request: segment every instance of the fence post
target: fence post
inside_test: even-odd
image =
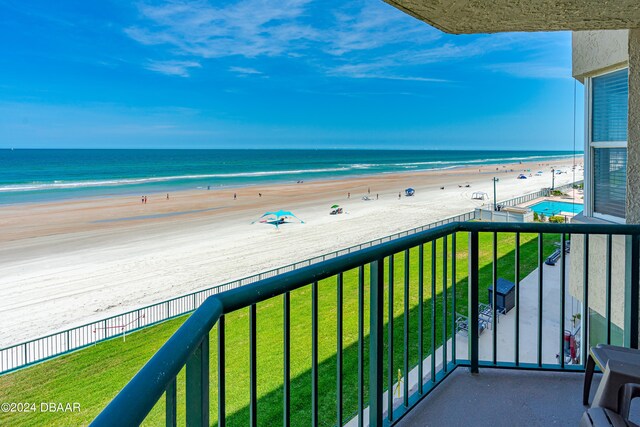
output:
[[[370,333],[369,398],[369,425],[373,427],[383,426],[383,354],[384,290],[384,259],[371,262],[370,269]]]
[[[479,245],[478,232],[471,232],[469,238],[469,263],[468,310],[468,343],[469,347],[468,349],[471,373],[478,373],[479,348],[478,345],[479,331],[478,312],[479,256]]]

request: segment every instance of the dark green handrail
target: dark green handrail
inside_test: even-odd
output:
[[[133,426],[141,424],[165,391],[170,388],[178,374],[198,349],[222,315],[254,305],[260,302],[367,264],[382,260],[397,253],[446,236],[456,232],[469,232],[476,236],[472,247],[477,251],[477,233],[483,232],[595,234],[614,235],[634,235],[637,241],[640,231],[640,225],[566,224],[517,223],[454,222],[326,261],[225,292],[210,297],[195,311],[96,418],[91,425],[96,426]],[[473,333],[478,333],[472,324],[469,330]],[[472,314],[469,319],[477,322],[477,317]],[[477,370],[477,359],[473,365]]]

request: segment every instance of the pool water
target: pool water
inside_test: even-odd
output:
[[[539,214],[543,214],[548,217],[559,214],[562,212],[569,212],[575,215],[583,211],[583,205],[566,202],[552,201],[543,201],[529,207],[534,211]]]

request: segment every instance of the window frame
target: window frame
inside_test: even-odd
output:
[[[626,69],[628,70],[629,66],[625,64],[585,78],[585,108],[587,115],[585,122],[585,154],[584,163],[588,165],[591,172],[585,179],[585,214],[592,217],[615,223],[626,224],[626,218],[597,212],[595,210],[595,184],[594,180],[595,176],[594,149],[603,148],[623,148],[627,149],[628,143],[628,136],[626,141],[600,141],[596,142],[592,141],[592,133],[593,83],[593,79],[599,77]]]

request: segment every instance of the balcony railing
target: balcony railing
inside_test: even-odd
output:
[[[623,344],[637,349],[640,272],[640,226],[618,225],[459,222],[448,224],[209,297],[133,378],[91,424],[97,426],[155,424],[162,417],[167,426],[176,426],[179,414],[190,425],[225,425],[230,416],[254,427],[266,406],[258,404],[272,390],[262,384],[278,375],[277,388],[279,408],[264,415],[273,424],[343,425],[347,423],[376,426],[394,424],[456,368],[464,366],[477,373],[484,366],[540,370],[582,370],[591,339],[590,315],[597,304],[604,320],[604,342],[613,342],[612,329],[623,322]],[[513,279],[512,311],[503,310],[506,296],[496,291],[499,278],[506,276]],[[248,386],[238,387],[246,379],[230,375],[230,366],[242,357],[247,358]],[[259,305],[281,314],[281,323],[259,326]],[[336,327],[331,353],[326,348],[326,338],[334,335],[320,330],[319,315]],[[307,360],[291,351],[294,340],[309,341]],[[309,367],[305,374],[292,378],[293,358]],[[624,313],[612,311],[612,299],[623,291]],[[556,267],[545,267],[544,261],[558,246],[560,254]],[[603,266],[605,281],[596,285],[589,277],[595,269]],[[357,338],[345,343],[346,324],[357,325]],[[246,349],[236,342],[243,325],[249,342]],[[624,283],[614,283],[616,265],[624,267]],[[574,257],[571,271],[582,273],[568,284],[569,257]],[[260,332],[274,341],[258,350]],[[595,255],[595,238],[603,242],[601,255]],[[613,240],[624,245],[623,254],[614,250]],[[357,376],[344,369],[346,365],[357,367]],[[231,324],[240,313],[245,325]],[[260,357],[269,362],[259,369]],[[564,251],[571,241],[571,256]],[[327,294],[336,299],[328,306]],[[320,360],[320,351],[331,356]],[[216,367],[210,369],[211,353]]]

